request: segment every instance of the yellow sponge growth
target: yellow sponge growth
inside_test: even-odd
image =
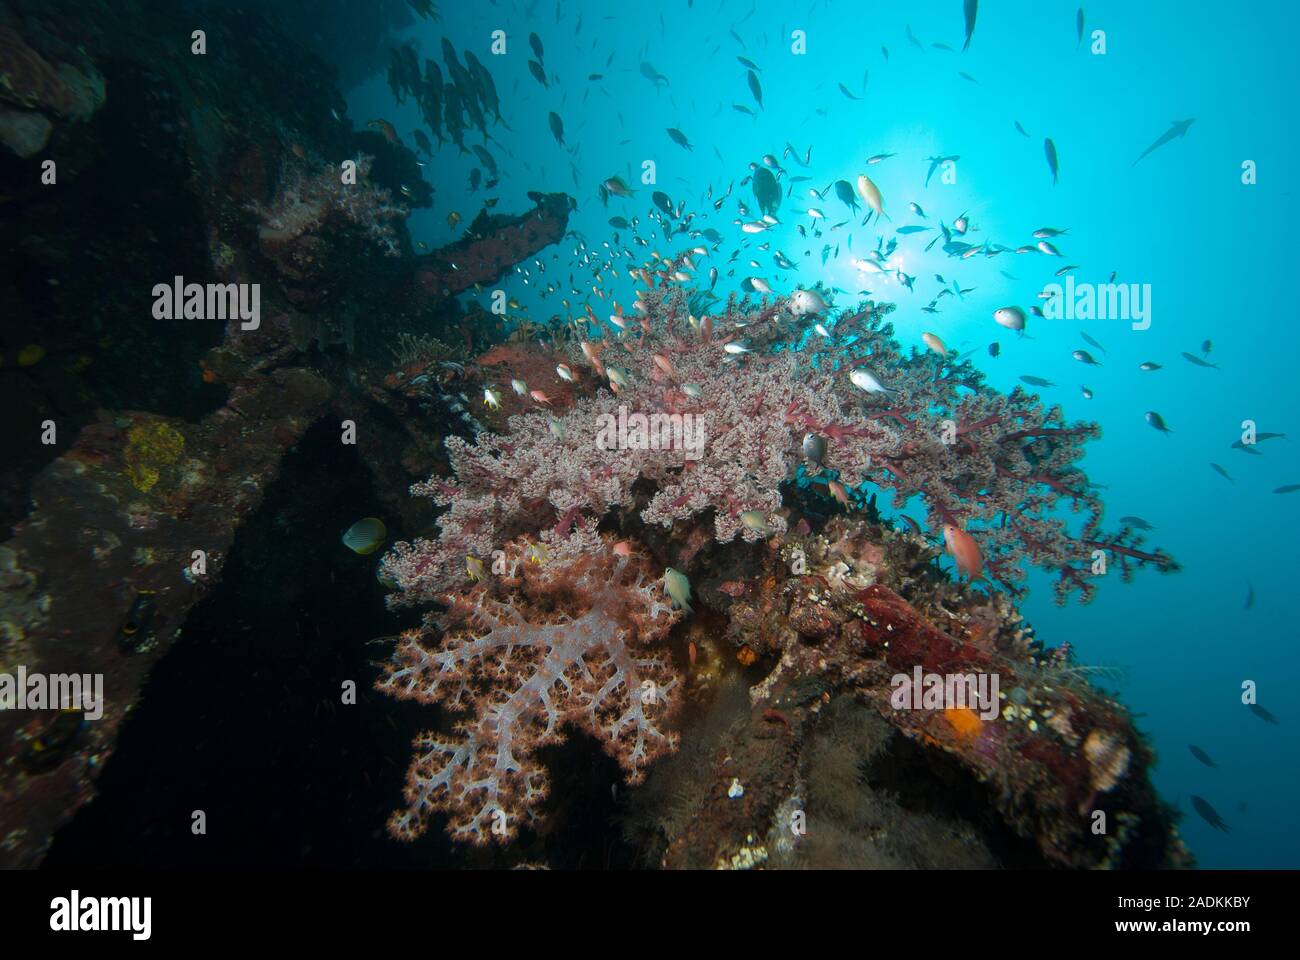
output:
[[[161,475],[161,468],[177,461],[183,452],[186,440],[181,433],[161,420],[134,424],[127,432],[128,442],[124,454],[127,465],[127,474],[134,486],[142,492],[148,492],[158,481]]]

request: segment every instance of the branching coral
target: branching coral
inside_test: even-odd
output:
[[[548,779],[535,754],[538,748],[561,741],[566,726],[591,734],[625,771],[629,782],[639,782],[649,762],[676,747],[676,736],[664,727],[679,704],[678,675],[655,647],[680,615],[662,600],[644,561],[629,551],[615,551],[584,528],[549,551],[544,544],[521,540],[508,543],[493,562],[499,573],[486,573],[472,590],[441,596],[448,613],[426,617],[424,627],[404,633],[378,687],[396,697],[442,704],[468,716],[449,737],[429,731],[418,738],[405,792],[408,807],[390,818],[389,831],[401,840],[422,834],[433,811],[449,812],[451,837],[480,844],[515,836],[519,825],[535,817],[535,806],[547,795]]]

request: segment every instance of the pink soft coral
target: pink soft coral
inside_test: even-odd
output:
[[[656,645],[681,616],[662,600],[645,564],[637,555],[622,556],[584,528],[550,554],[541,544],[520,540],[509,543],[493,563],[500,573],[489,573],[469,591],[443,596],[448,613],[427,618],[424,627],[403,634],[378,688],[400,698],[440,704],[467,717],[450,736],[427,731],[418,738],[405,789],[407,808],[392,815],[388,829],[398,839],[411,839],[423,832],[433,811],[448,812],[450,836],[480,844],[515,836],[518,826],[531,820],[548,790],[548,777],[535,755],[538,748],[561,741],[566,727],[590,733],[619,763],[631,784],[641,779],[648,764],[676,747],[676,735],[664,729],[679,703],[679,676],[669,661],[656,654]]]

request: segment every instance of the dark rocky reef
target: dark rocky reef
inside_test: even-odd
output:
[[[373,132],[353,130],[332,68],[260,11],[214,3],[202,11],[208,53],[190,52],[195,17],[166,0],[0,0],[0,367],[0,400],[9,412],[1,429],[0,520],[17,528],[0,550],[0,671],[103,673],[108,703],[103,720],[73,726],[53,713],[0,712],[0,867],[39,863],[53,831],[87,800],[150,666],[167,651],[193,606],[221,581],[223,557],[285,455],[314,423],[329,414],[363,424],[358,446],[393,503],[406,490],[400,450],[413,443],[436,447],[439,436],[412,437],[366,385],[383,379],[404,331],[473,331],[452,297],[476,283],[489,283],[564,234],[571,203],[564,195],[541,196],[533,209],[517,215],[479,216],[465,239],[448,249],[415,256],[403,220],[411,206],[428,206],[433,197],[410,150]],[[255,330],[225,319],[157,319],[153,289],[177,276],[192,284],[259,284],[261,323]],[[339,170],[350,159],[362,171],[353,189],[340,186]],[[205,551],[206,573],[191,572],[192,551]],[[146,632],[122,629],[144,615]],[[41,182],[51,159],[56,182]]]

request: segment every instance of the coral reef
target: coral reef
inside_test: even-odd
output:
[[[493,405],[506,404],[488,432],[446,439],[450,472],[411,487],[442,509],[437,538],[398,543],[382,562],[394,605],[450,604],[401,645],[381,686],[401,696],[412,662],[437,677],[441,661],[469,643],[500,644],[500,625],[537,609],[513,573],[493,579],[480,561],[506,545],[541,541],[579,565],[607,562],[613,547],[588,533],[597,524],[613,527],[660,559],[701,575],[697,600],[722,616],[721,643],[762,679],[751,690],[755,736],[741,725],[728,742],[699,815],[666,840],[664,864],[757,866],[774,852],[761,842],[797,792],[805,743],[815,741],[818,714],[833,697],[847,694],[873,708],[923,756],[941,757],[1004,828],[1037,862],[1097,866],[1136,857],[1123,846],[1139,835],[1152,862],[1177,862],[1180,850],[1145,776],[1151,755],[1117,703],[1055,670],[1012,605],[1030,564],[1056,572],[1058,599],[1094,593],[1096,548],[1120,558],[1121,577],[1142,565],[1177,569],[1166,554],[1142,551],[1130,531],[1100,534],[1101,503],[1077,463],[1096,427],[1071,423],[1021,390],[996,394],[969,363],[901,350],[886,319],[890,307],[866,302],[834,324],[834,350],[817,342],[785,300],[732,300],[716,316],[695,317],[685,291],[654,282],[644,270],[634,318],[615,308],[609,335],[576,342],[514,342],[495,348],[467,370]],[[452,834],[483,841],[484,804],[507,802],[467,796],[455,770],[473,750],[431,736],[420,743],[407,799],[412,809],[393,823],[403,838],[434,809],[450,811]],[[997,676],[1007,703],[898,709],[892,699],[895,677],[915,672],[960,677]],[[936,549],[914,521],[896,531],[879,521],[873,489],[890,494],[896,507],[919,495],[933,527],[953,528],[976,545],[959,558],[966,573],[988,572],[985,593],[939,572]],[[472,716],[462,730],[491,729],[496,704],[530,696],[531,674],[485,669],[477,697],[456,704]],[[482,576],[469,595],[493,593],[492,617],[466,624],[459,591]],[[1088,816],[1099,809],[1127,825],[1120,838],[1092,835]],[[509,804],[537,804],[540,794],[524,785],[508,791]],[[710,639],[690,628],[686,643],[691,664]],[[427,638],[451,629],[449,651],[433,655]],[[818,518],[842,507],[868,519]],[[864,368],[884,390],[859,390]],[[800,441],[805,433],[824,438],[825,450]],[[1083,514],[1072,526],[1062,508]],[[443,699],[436,684],[425,699]]]
[[[562,345],[569,368],[580,372],[572,405],[532,398],[533,413],[509,419],[506,433],[448,442],[455,480],[436,479],[412,490],[447,508],[438,540],[416,545],[439,558],[435,574],[412,577],[396,563],[389,570],[410,601],[453,584],[460,556],[485,550],[537,524],[540,508],[559,525],[634,505],[633,484],[652,481],[655,494],[639,509],[642,522],[663,525],[711,512],[717,541],[754,540],[784,529],[781,488],[800,463],[800,435],[812,431],[830,442],[825,464],[811,469],[843,489],[873,484],[892,493],[896,505],[919,494],[934,528],[950,525],[970,532],[990,577],[1015,594],[1030,563],[1054,571],[1060,600],[1077,590],[1086,602],[1094,593],[1093,551],[1100,549],[1130,564],[1177,569],[1168,555],[1141,551],[1128,529],[1110,537],[1099,532],[1102,506],[1076,462],[1096,429],[1092,424],[1067,424],[1058,408],[1047,409],[1019,388],[1005,396],[988,390],[971,364],[902,352],[884,318],[891,308],[868,303],[835,325],[841,347],[820,350],[780,300],[755,306],[733,298],[722,315],[695,320],[682,290],[658,286],[639,294],[639,321],[616,315],[617,325],[638,334]],[[891,384],[888,395],[860,392],[848,375],[869,362]],[[605,449],[597,440],[609,418],[619,418],[621,449]],[[1075,532],[1059,514],[1065,505],[1085,518]],[[681,430],[696,432],[703,442],[698,452],[688,449]],[[742,361],[724,348],[742,343],[746,343]],[[650,439],[661,430],[678,431],[661,444]]]
[[[990,611],[988,598],[956,584],[911,587],[917,602],[934,610],[929,616],[881,582],[859,588],[848,576],[833,580],[825,576],[838,560],[823,549],[830,543],[822,534],[787,538],[778,557],[768,557],[755,573],[773,586],[727,602],[728,645],[752,644],[765,650],[764,677],[751,688],[751,716],[731,728],[712,765],[697,774],[710,792],[691,819],[662,837],[662,863],[670,867],[745,866],[758,837],[767,855],[782,846],[795,853],[828,823],[806,820],[806,832],[791,831],[789,797],[806,797],[805,785],[828,735],[823,715],[846,694],[888,722],[896,739],[884,768],[907,768],[903,784],[933,800],[948,793],[962,799],[962,819],[982,824],[1002,864],[1096,867],[1185,865],[1189,860],[1173,829],[1174,816],[1155,797],[1147,776],[1152,752],[1118,703],[1083,682],[1068,680],[1026,653],[1014,610]],[[894,696],[899,676],[920,672],[946,676],[997,676],[1001,690],[993,716],[967,707],[899,705]],[[862,547],[885,539],[880,529],[863,524],[851,537]],[[824,556],[801,575],[789,574],[789,556],[795,552],[804,557]],[[819,838],[804,850],[824,866],[829,852]],[[864,849],[858,867],[877,862],[881,852]],[[815,815],[814,805],[797,805],[808,819]]]

